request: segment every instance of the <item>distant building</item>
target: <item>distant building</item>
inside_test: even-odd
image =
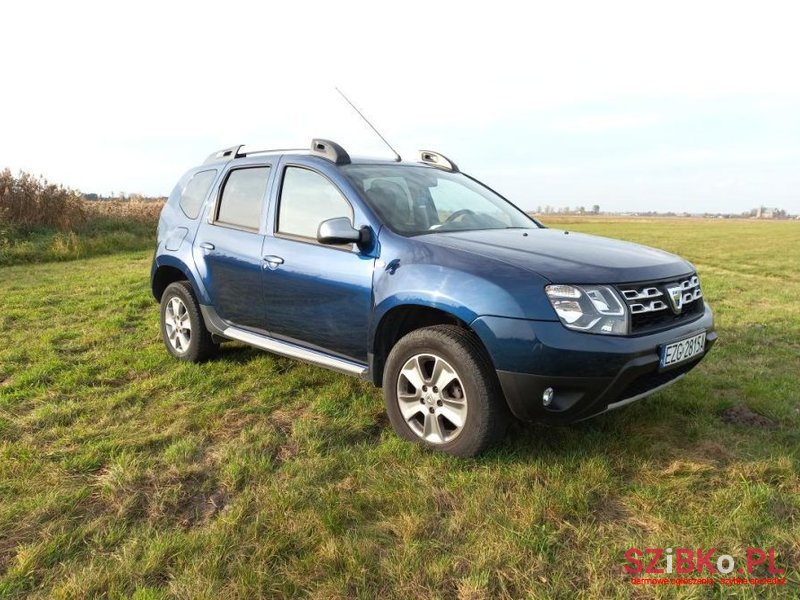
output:
[[[788,216],[785,210],[774,208],[759,206],[754,212],[755,218],[760,219],[784,219]]]

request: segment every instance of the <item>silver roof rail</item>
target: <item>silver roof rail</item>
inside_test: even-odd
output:
[[[274,153],[301,152],[308,152],[308,149],[304,148],[267,149],[261,150],[247,150],[244,144],[220,150],[210,155],[204,162],[204,164],[212,162],[225,161],[229,161],[238,158],[242,158],[247,156]],[[245,151],[241,150],[245,147]]]
[[[350,164],[351,160],[349,154],[345,151],[343,147],[333,141],[321,139],[313,139],[311,145],[311,153],[331,161],[337,165],[343,165]]]
[[[308,148],[284,148],[280,149],[271,149],[249,150],[244,151],[237,154],[237,158],[242,157],[265,154],[276,153],[304,152],[309,152]]]
[[[311,148],[295,148],[252,150],[242,150],[246,145],[240,145],[228,147],[213,153],[206,158],[204,164],[222,161],[228,161],[248,156],[272,153],[307,152],[321,157],[331,161],[338,165],[348,164],[351,162],[350,157],[346,151],[338,144],[330,140],[318,139],[312,139]]]
[[[419,160],[423,163],[428,164],[454,172],[459,172],[457,165],[442,154],[428,150],[419,150]]]
[[[239,151],[244,145],[236,145],[218,151],[213,153],[207,157],[203,164],[225,160],[232,160],[239,155]]]

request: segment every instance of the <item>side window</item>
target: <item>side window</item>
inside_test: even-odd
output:
[[[269,173],[269,167],[254,167],[232,170],[226,181],[220,198],[215,221],[220,224],[255,230],[259,228]]]
[[[202,205],[217,174],[217,170],[210,170],[197,173],[192,177],[185,187],[181,196],[179,204],[185,215],[191,219],[196,219],[199,215]]]
[[[315,239],[320,223],[331,218],[346,217],[352,221],[353,217],[352,207],[337,188],[327,179],[316,172],[303,168],[290,166],[285,170],[281,192],[277,231],[281,233]]]

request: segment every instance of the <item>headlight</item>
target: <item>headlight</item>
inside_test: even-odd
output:
[[[592,333],[620,335],[628,334],[628,316],[625,306],[615,291],[607,286],[576,286],[559,284],[546,286],[545,291],[551,303],[563,325],[570,329]]]

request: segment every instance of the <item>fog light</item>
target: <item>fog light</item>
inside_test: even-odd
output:
[[[550,386],[544,390],[542,398],[543,405],[546,407],[550,405],[553,399],[554,395],[554,391]]]

